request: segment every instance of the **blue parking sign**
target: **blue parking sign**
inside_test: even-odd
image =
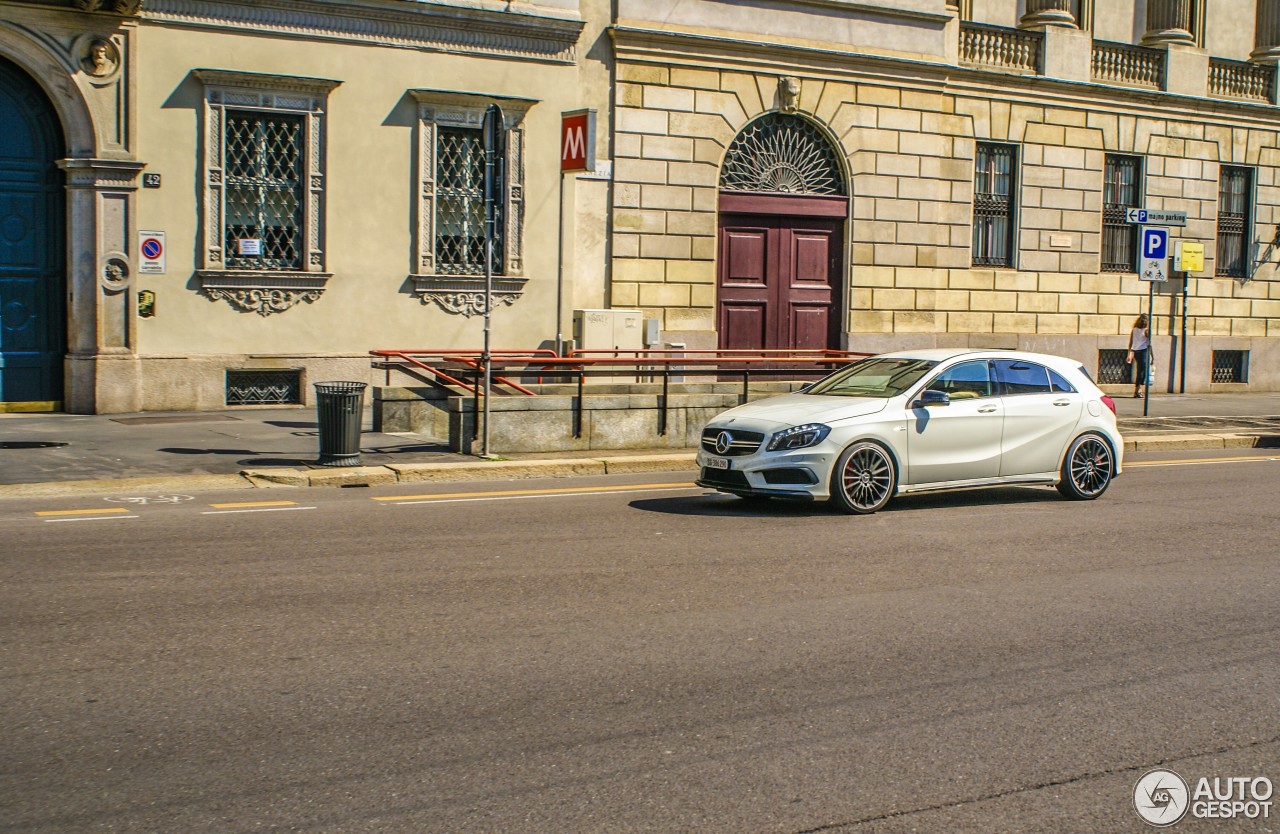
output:
[[[1165,260],[1168,256],[1168,230],[1164,228],[1152,227],[1143,227],[1141,234],[1141,255],[1142,259]]]

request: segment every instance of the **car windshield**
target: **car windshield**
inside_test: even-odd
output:
[[[821,380],[805,391],[804,393],[818,395],[874,398],[886,398],[900,395],[915,383],[938,362],[929,360],[885,357],[873,357],[853,364]]]

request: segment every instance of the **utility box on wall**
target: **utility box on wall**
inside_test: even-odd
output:
[[[573,332],[577,349],[601,352],[590,354],[601,359],[610,355],[607,351],[618,351],[620,356],[633,358],[646,348],[644,343],[645,329],[642,311],[629,309],[585,309],[574,311]],[[599,368],[596,375],[589,377],[592,382],[611,383],[633,382],[640,381],[637,375],[618,376],[608,376],[601,373],[605,368]]]
[[[607,350],[636,351],[645,350],[643,311],[627,309],[574,310],[573,333],[577,348],[585,350]]]

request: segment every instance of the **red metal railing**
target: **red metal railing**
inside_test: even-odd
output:
[[[577,349],[563,356],[548,348],[524,351],[491,351],[491,380],[522,395],[537,396],[536,392],[500,373],[493,376],[492,370],[517,371],[542,383],[545,377],[575,380],[577,389],[573,436],[580,437],[586,380],[591,376],[615,378],[619,375],[650,378],[661,377],[661,406],[659,410],[659,434],[665,435],[671,376],[710,376],[719,379],[742,376],[742,402],[747,401],[751,376],[822,376],[836,367],[873,354],[861,352],[824,350],[741,350],[695,349],[623,350]],[[398,370],[443,387],[461,388],[473,397],[473,411],[478,415],[484,355],[473,350],[371,350],[374,366],[385,369],[389,386],[391,370]],[[461,377],[470,377],[470,384]]]

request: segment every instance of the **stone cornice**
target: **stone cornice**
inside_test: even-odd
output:
[[[68,188],[107,188],[133,190],[137,188],[137,176],[146,167],[145,163],[132,160],[120,160],[96,158],[69,158],[58,161],[57,166],[66,172]]]
[[[285,37],[342,41],[432,51],[481,54],[568,64],[576,60],[576,45],[584,24],[581,20],[534,13],[498,11],[395,0],[356,0],[340,3],[311,0],[221,0],[146,0],[142,20],[153,23],[271,34]]]
[[[324,96],[343,82],[335,80],[216,69],[194,69],[191,73],[207,86],[295,92],[316,96]]]
[[[770,44],[729,37],[614,26],[609,29],[618,59],[665,65],[680,64],[755,74],[800,75],[850,83],[875,83],[910,89],[1000,99],[1023,104],[1116,109],[1124,114],[1160,118],[1210,119],[1224,123],[1248,119],[1250,127],[1275,130],[1276,105],[1204,96],[1194,96],[1037,76],[1016,75],[929,61],[788,44]]]

